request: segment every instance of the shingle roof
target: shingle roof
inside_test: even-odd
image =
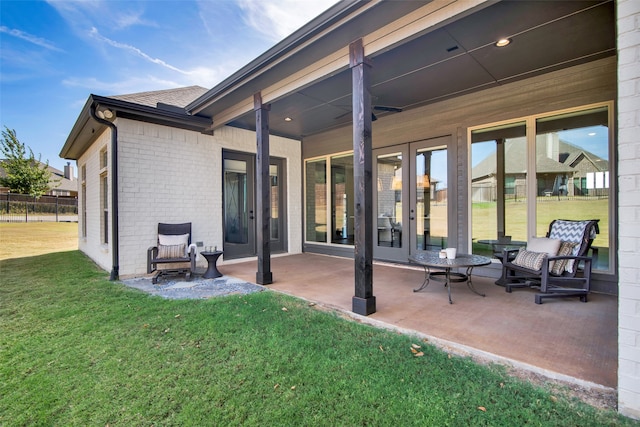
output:
[[[574,167],[573,162],[583,154],[597,167],[601,170],[607,170],[608,166],[608,162],[594,154],[564,140],[559,140],[559,151],[568,155],[564,162],[561,162],[548,158],[544,152],[544,146],[541,144],[537,144],[537,173],[564,173],[574,171]],[[505,157],[509,160],[505,163],[505,174],[509,175],[523,173],[526,171],[526,161],[525,152],[520,145],[508,144],[506,147]],[[496,174],[496,154],[495,151],[485,158],[472,169],[472,179],[476,180]]]
[[[142,92],[129,94],[110,96],[111,98],[156,108],[158,103],[167,104],[180,107],[184,107],[208,91],[206,88],[195,85],[187,87],[155,91]]]

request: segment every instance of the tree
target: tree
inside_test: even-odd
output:
[[[7,187],[13,192],[21,194],[27,194],[32,196],[38,198],[44,194],[49,190],[49,181],[51,177],[51,173],[48,169],[48,161],[43,166],[40,161],[40,157],[36,160],[34,156],[33,151],[18,140],[15,130],[11,130],[6,126],[2,133],[1,149],[4,159],[0,161],[0,165],[4,170],[6,176],[0,177],[0,185]],[[27,147],[29,153],[27,156]]]

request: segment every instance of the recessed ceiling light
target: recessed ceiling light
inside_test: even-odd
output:
[[[495,46],[500,47],[504,47],[510,44],[511,42],[511,40],[507,38],[501,38],[503,39],[499,39],[495,44]]]
[[[292,118],[288,117],[284,117],[286,118],[284,120],[288,122],[292,121]]]
[[[597,134],[594,132],[590,132],[592,133],[588,133],[588,136],[594,136]]]

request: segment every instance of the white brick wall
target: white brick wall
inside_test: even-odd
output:
[[[78,171],[82,171],[82,166],[86,166],[87,224],[87,237],[82,237],[82,214],[79,215],[79,243],[79,249],[86,254],[98,264],[102,268],[110,272],[112,267],[112,257],[110,244],[106,245],[102,244],[101,228],[100,193],[100,176],[101,172],[100,159],[100,152],[106,149],[108,154],[110,153],[111,131],[107,129],[82,156],[77,160],[78,166]],[[82,195],[80,191],[78,204],[79,208],[83,206]],[[109,200],[111,200],[111,186],[109,186]],[[108,160],[110,165],[111,159],[109,155]]]
[[[146,260],[147,248],[155,244],[158,222],[192,222],[193,242],[202,241],[205,245],[222,247],[222,149],[227,149],[255,153],[256,139],[254,132],[231,128],[218,129],[213,137],[195,132],[119,118],[116,123],[118,128],[119,216],[119,272],[122,277],[146,274]],[[112,267],[111,246],[100,245],[99,178],[99,151],[110,143],[110,131],[106,131],[78,161],[78,167],[87,166],[87,239],[80,238],[79,248],[109,272]],[[301,150],[299,141],[270,136],[271,155],[286,158],[287,176],[288,241],[290,253],[300,253],[302,248],[301,221]],[[198,264],[205,267],[206,261],[201,259]]]
[[[618,404],[620,413],[640,420],[640,268],[637,261],[640,253],[640,170],[639,166],[640,162],[640,0],[617,0],[618,59],[618,131],[619,229],[619,325]]]

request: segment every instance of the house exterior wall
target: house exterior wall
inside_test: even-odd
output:
[[[620,413],[640,420],[640,266],[638,266],[638,253],[640,253],[640,173],[638,169],[640,150],[640,74],[640,3],[636,0],[617,1],[618,61],[618,103],[619,207],[618,211],[619,227],[618,231],[619,247],[618,255],[620,280],[619,287],[619,328],[618,405]]]
[[[94,209],[87,209],[86,222],[86,236],[83,236],[83,218],[80,210],[84,203],[82,191],[80,192],[78,201],[79,211],[78,225],[79,249],[105,270],[110,271],[112,267],[112,254],[111,241],[106,245],[102,243],[100,200],[101,195],[100,188],[100,182],[101,174],[106,171],[101,167],[100,153],[106,150],[110,165],[111,139],[111,131],[107,129],[77,161],[80,171],[82,166],[86,166],[86,206]],[[109,200],[111,200],[111,190],[109,186]]]
[[[448,202],[454,212],[464,213],[469,211],[469,144],[467,133],[469,127],[515,119],[538,114],[616,100],[616,58],[610,57],[493,88],[431,104],[404,112],[380,117],[373,124],[372,138],[374,148],[389,146],[428,139],[451,134],[454,142],[449,148],[450,168],[454,169],[457,180],[449,185],[448,191],[456,197],[449,197]],[[307,137],[303,142],[303,155],[305,159],[352,149],[351,128],[346,127]],[[469,235],[468,222],[465,218],[452,223],[454,240],[460,250],[468,251]]]
[[[191,131],[120,118],[115,121],[118,129],[119,269],[121,277],[146,275],[147,248],[156,244],[158,222],[192,222],[192,243],[200,241],[206,246],[223,247],[222,194],[222,149],[255,153],[255,134],[249,131],[231,128],[220,128],[213,136]],[[88,235],[79,248],[106,270],[111,270],[111,246],[103,247],[99,244],[99,172],[97,168],[100,148],[110,141],[110,132],[108,129],[78,161],[79,168],[86,164],[88,177],[87,188]],[[300,226],[294,226],[301,223],[301,197],[298,190],[301,186],[300,145],[298,141],[271,136],[270,141],[271,155],[286,159],[287,185],[288,253],[299,253],[302,249]],[[197,265],[205,267],[207,262],[201,258]]]

